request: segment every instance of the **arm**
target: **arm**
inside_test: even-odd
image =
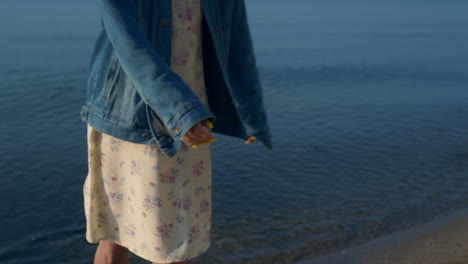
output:
[[[245,143],[253,141],[251,138],[260,140],[267,148],[272,149],[272,144],[270,138],[270,133],[263,101],[261,80],[258,71],[253,42],[248,20],[245,0],[236,0],[234,5],[232,26],[231,39],[234,40],[230,48],[229,65],[230,63],[230,79],[237,88],[239,94],[238,97],[242,98],[238,107],[248,109],[251,111],[240,111],[243,115],[242,119],[246,124],[245,128],[249,138]]]
[[[213,123],[216,118],[184,82],[182,78],[172,71],[167,64],[163,62],[160,56],[147,39],[140,24],[134,0],[99,0],[102,24],[113,47],[120,63],[127,76],[134,81],[137,90],[144,102],[151,107],[161,120],[163,124],[168,130],[172,137],[180,139],[194,124],[209,117]]]
[[[235,3],[233,12],[232,16],[233,18],[231,32],[231,39],[235,41],[231,50],[230,63],[236,66],[239,66],[238,71],[239,75],[242,76],[240,73],[250,73],[249,78],[258,80],[258,76],[256,68],[256,60],[254,52],[254,48],[251,34],[247,16],[247,12],[245,4],[245,0],[237,0]],[[236,55],[243,55],[241,56],[234,56]]]

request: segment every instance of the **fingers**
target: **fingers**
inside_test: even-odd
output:
[[[206,123],[206,126],[210,129],[214,128],[214,126],[210,120],[208,119],[206,119],[204,123],[205,125]]]
[[[209,128],[210,124],[206,123],[206,119],[194,125],[181,139],[183,142],[190,146],[196,145],[197,146],[201,144],[208,143],[216,140],[212,134],[210,133],[211,128]]]
[[[200,123],[197,123],[193,128],[189,130],[187,134],[195,141],[199,143],[197,145],[208,141],[213,137],[210,132],[209,129]]]
[[[250,137],[245,141],[244,142],[245,144],[249,144],[256,140],[256,138],[252,136]]]

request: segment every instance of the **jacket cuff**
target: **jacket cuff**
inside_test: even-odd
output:
[[[167,128],[170,134],[174,139],[178,140],[193,126],[197,123],[205,119],[209,119],[214,125],[216,119],[215,115],[200,101],[195,101],[186,102],[182,107],[181,106],[178,110],[174,115],[172,119],[167,122]]]

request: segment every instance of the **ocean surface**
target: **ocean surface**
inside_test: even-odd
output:
[[[274,149],[270,152],[259,143],[244,145],[242,140],[215,134],[218,140],[212,144],[213,162],[213,218],[211,248],[192,263],[292,263],[334,252],[395,231],[418,225],[468,206],[468,23],[467,1],[352,1],[246,0],[267,111],[272,132]],[[1,0],[0,5],[0,209],[0,259],[2,264],[25,263],[92,263],[96,246],[86,242],[82,190],[87,171],[86,126],[78,114],[84,101],[88,65],[94,43],[100,28],[96,1],[46,0]],[[130,263],[148,263],[131,254]]]

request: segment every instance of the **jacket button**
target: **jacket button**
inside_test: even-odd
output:
[[[162,26],[166,26],[167,24],[167,19],[166,18],[162,18],[160,21],[160,23]]]
[[[151,138],[149,134],[144,134],[143,137],[145,140],[149,140]]]
[[[173,131],[175,134],[179,132],[181,127],[184,122],[185,121],[181,121]]]

